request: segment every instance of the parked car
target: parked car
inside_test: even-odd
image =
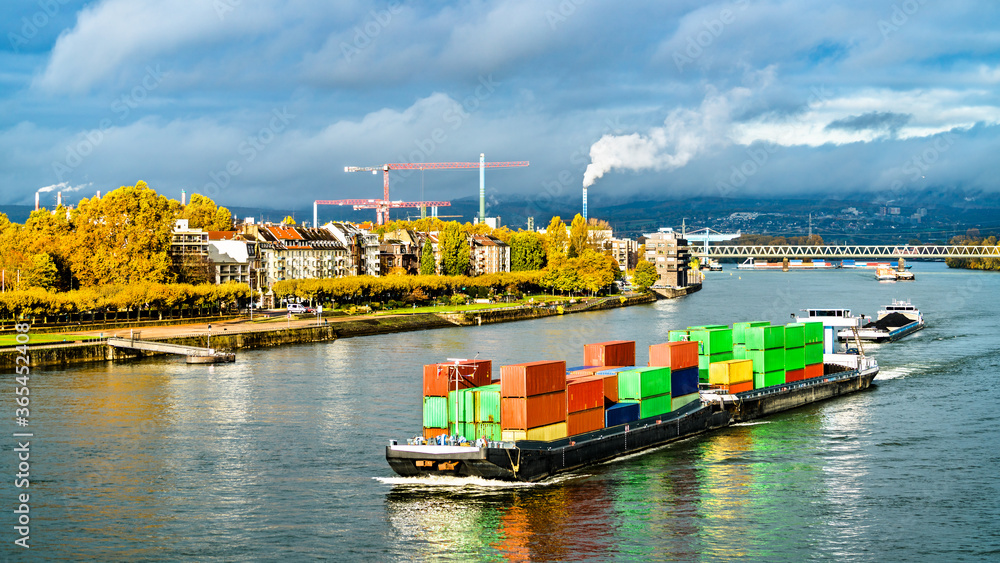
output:
[[[308,309],[304,305],[297,303],[290,303],[287,307],[288,313],[307,313]]]

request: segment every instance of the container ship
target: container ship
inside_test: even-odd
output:
[[[822,260],[814,259],[811,261],[805,261],[800,259],[788,260],[787,266],[784,261],[770,262],[763,260],[758,261],[751,257],[736,266],[740,270],[772,270],[776,271],[791,270],[824,270],[835,269],[839,267],[838,263]]]
[[[743,322],[729,326],[715,325],[668,331],[668,342],[650,346],[648,366],[635,366],[635,341],[616,341],[585,345],[585,366],[567,368],[564,361],[541,361],[501,366],[499,382],[493,380],[490,360],[457,360],[424,366],[423,433],[403,444],[391,440],[385,451],[390,468],[401,476],[462,476],[533,482],[667,444],[674,441],[816,402],[869,388],[878,372],[877,362],[863,355],[823,353],[835,344],[825,342],[823,321],[773,326],[766,322]]]

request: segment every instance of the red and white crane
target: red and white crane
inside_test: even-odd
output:
[[[405,163],[388,163],[378,167],[345,167],[345,172],[355,172],[370,171],[376,175],[380,169],[383,173],[383,199],[375,199],[315,200],[314,205],[314,226],[317,222],[317,205],[350,205],[357,209],[376,209],[377,224],[385,224],[389,219],[389,212],[390,208],[435,207],[451,206],[450,202],[444,201],[429,201],[413,202],[393,201],[389,200],[389,170],[427,170],[480,168],[480,221],[485,219],[485,197],[484,174],[485,168],[525,167],[529,165],[529,161],[501,162],[486,162],[483,153],[479,162]]]

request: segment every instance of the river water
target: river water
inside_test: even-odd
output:
[[[790,272],[712,272],[700,294],[645,306],[498,325],[385,335],[240,353],[235,365],[191,366],[169,359],[32,371],[31,388],[30,551],[13,545],[16,503],[14,438],[4,440],[0,555],[6,560],[143,561],[662,560],[666,561],[749,560],[955,561],[1000,560],[1000,420],[992,391],[1000,384],[998,338],[1000,275],[917,263],[913,283],[878,283],[872,271]],[[384,444],[420,432],[421,365],[451,357],[492,358],[495,364],[554,358],[580,365],[583,343],[615,339],[637,340],[638,363],[645,364],[647,345],[664,341],[668,329],[751,320],[785,321],[804,307],[842,307],[870,315],[895,298],[908,298],[925,313],[928,328],[900,342],[868,348],[883,368],[874,390],[813,405],[538,484],[509,484],[467,479],[421,480],[394,478],[384,459]],[[14,410],[13,384],[8,382],[0,402]]]

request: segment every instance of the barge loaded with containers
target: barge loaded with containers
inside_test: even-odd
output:
[[[862,355],[824,354],[824,330],[821,321],[774,326],[764,322],[748,322],[725,326],[704,326],[668,332],[668,342],[650,346],[649,366],[635,367],[635,342],[619,341],[585,345],[585,366],[568,369],[563,361],[544,361],[502,366],[499,383],[493,380],[490,360],[460,360],[424,366],[423,434],[402,445],[392,440],[386,449],[387,462],[401,476],[471,476],[501,480],[534,481],[656,447],[691,436],[868,388],[879,371],[874,359]]]

